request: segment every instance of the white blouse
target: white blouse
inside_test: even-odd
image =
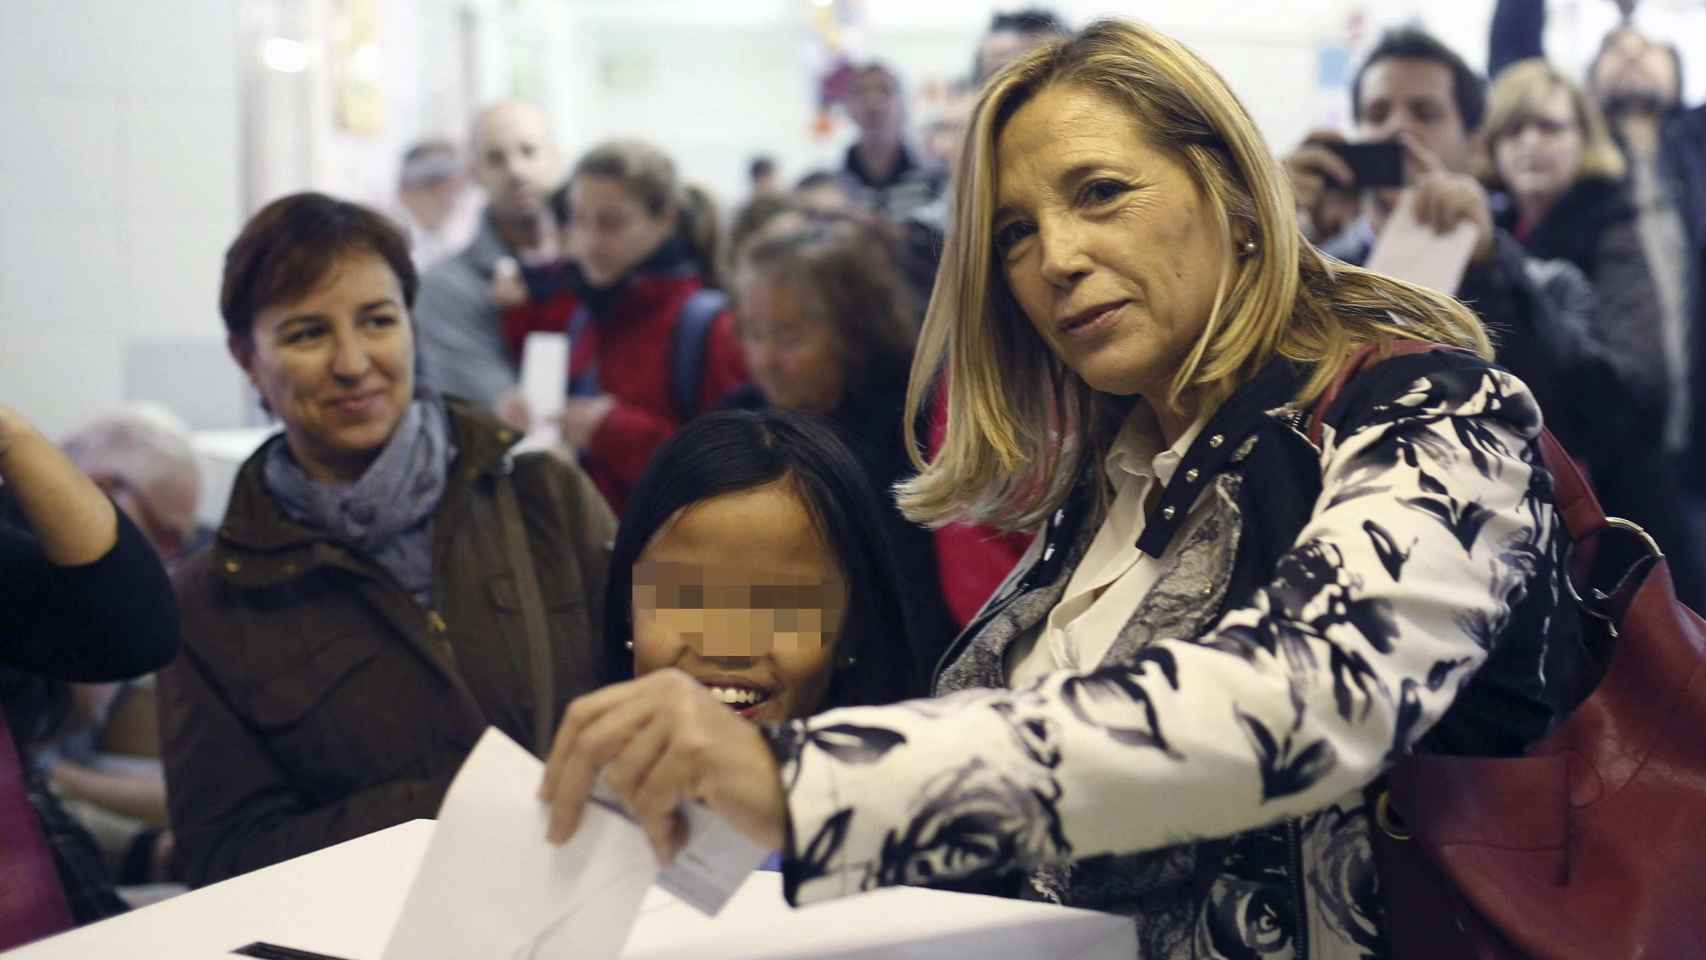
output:
[[[1131,616],[1159,578],[1173,552],[1188,539],[1188,530],[1200,520],[1201,494],[1161,558],[1150,557],[1135,546],[1147,526],[1145,505],[1153,492],[1164,488],[1207,420],[1199,418],[1171,447],[1160,449],[1164,439],[1150,404],[1140,399],[1118,433],[1103,466],[1115,493],[1105,518],[1057,604],[1039,629],[1013,641],[1006,655],[1009,688],[1018,689],[1056,670],[1088,671],[1097,668]]]

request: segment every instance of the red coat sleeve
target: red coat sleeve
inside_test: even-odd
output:
[[[512,358],[516,363],[520,362],[523,345],[530,332],[567,332],[569,318],[577,307],[577,299],[571,294],[565,293],[543,302],[530,300],[502,311],[502,327],[504,339]]]
[[[627,495],[644,471],[658,447],[671,436],[679,424],[673,417],[661,416],[646,409],[617,400],[610,412],[595,431],[586,449],[582,464],[618,514],[625,507]],[[715,318],[707,335],[699,408],[702,412],[716,409],[727,394],[747,381],[746,367],[735,330],[732,313],[725,311]]]
[[[991,527],[954,523],[934,530],[939,579],[944,598],[958,627],[963,630],[1025,552],[1031,538],[1023,533],[1005,534]],[[944,440],[948,414],[947,378],[944,374],[934,392],[928,441],[929,455],[933,458],[939,451]]]

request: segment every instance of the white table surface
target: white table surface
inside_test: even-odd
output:
[[[1040,904],[905,888],[885,890],[794,910],[782,902],[779,873],[755,872],[716,918],[705,917],[654,887],[624,952],[626,960],[771,960],[811,957],[942,959],[946,958],[1125,960],[1136,956],[1135,929],[1125,918]],[[5,954],[7,960],[209,960],[232,957],[231,950],[259,940],[351,960],[379,958],[432,834],[434,822],[421,819],[221,883]]]

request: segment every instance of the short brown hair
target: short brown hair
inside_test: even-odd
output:
[[[248,338],[256,315],[268,306],[294,301],[315,290],[335,264],[353,252],[368,252],[383,258],[396,276],[407,308],[412,309],[418,286],[418,277],[403,234],[390,219],[368,208],[309,191],[285,196],[266,205],[250,219],[226,252],[219,305],[229,335]]]

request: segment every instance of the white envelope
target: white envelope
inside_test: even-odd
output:
[[[591,803],[575,836],[560,849],[546,843],[547,811],[533,793],[542,776],[541,762],[496,729],[488,729],[450,786],[434,835],[384,954],[384,960],[616,960],[646,893],[658,873],[645,834],[621,815]]]

